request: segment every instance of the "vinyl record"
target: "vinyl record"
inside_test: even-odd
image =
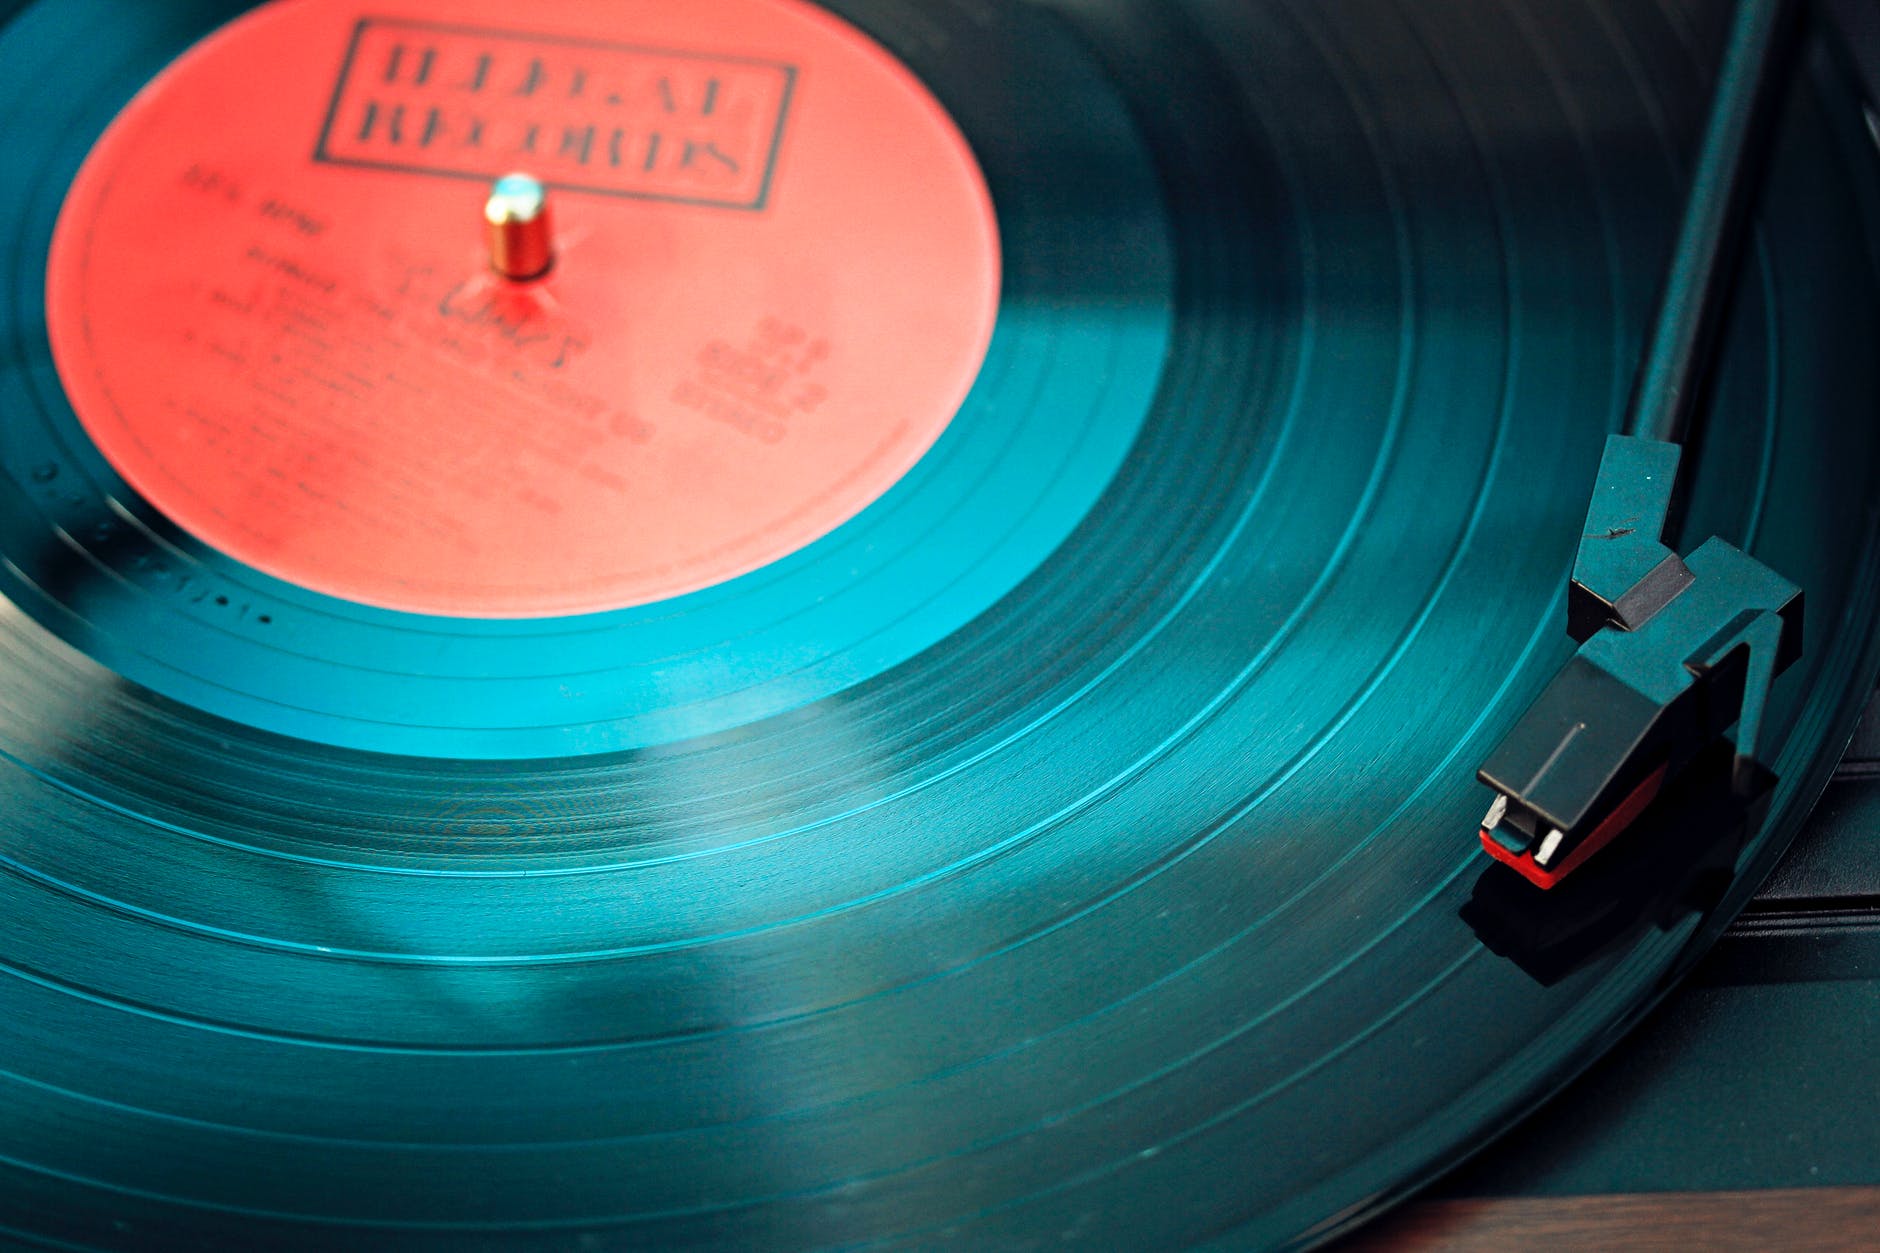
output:
[[[1568,656],[1564,591],[1604,437],[1621,423],[1722,35],[1715,5],[1281,0],[712,0],[754,22],[687,31],[686,5],[543,0],[511,20],[440,22],[437,2],[31,0],[0,25],[0,136],[15,188],[0,204],[0,759],[0,1227],[21,1244],[75,1248],[482,1248],[1295,1245],[1340,1232],[1479,1147],[1620,1038],[1750,896],[1822,785],[1873,681],[1880,544],[1880,158],[1842,61],[1819,32],[1788,105],[1700,447],[1683,544],[1720,534],[1806,588],[1809,637],[1765,724],[1780,781],[1766,820],[1713,812],[1695,780],[1564,905],[1512,908],[1479,849],[1477,764]],[[691,231],[735,251],[813,203],[855,239],[849,254],[812,229],[709,290],[747,321],[746,288],[795,307],[872,282],[881,305],[826,310],[859,328],[839,366],[928,423],[866,490],[834,475],[830,507],[768,551],[719,546],[689,583],[584,539],[579,562],[634,578],[563,600],[396,578],[437,513],[350,569],[309,523],[248,545],[238,517],[167,494],[161,475],[205,466],[99,438],[111,411],[150,439],[212,429],[186,398],[233,395],[191,355],[250,345],[196,345],[204,302],[242,295],[176,266],[161,241],[189,237],[266,291],[332,280],[386,301],[387,255],[460,226],[399,223],[390,206],[463,192],[470,248],[486,169],[468,156],[384,158],[393,108],[420,135],[424,91],[477,86],[484,55],[516,99],[613,72],[658,98],[663,66],[708,64],[739,104],[716,188],[662,181],[658,155],[548,182],[565,229],[638,226],[605,283],[572,241],[547,282],[633,315],[575,327],[617,353],[700,312],[644,296]],[[762,408],[692,410],[666,386],[636,394],[621,446],[663,458],[668,435],[762,455]],[[121,206],[173,159],[180,197],[242,186],[247,235]],[[89,332],[130,291],[151,344],[142,373]],[[791,518],[820,462],[740,488],[734,508]],[[513,591],[569,554],[498,528]],[[878,237],[841,215],[922,194],[943,229],[889,213]],[[276,50],[192,103],[194,66],[237,66],[246,47]],[[931,336],[928,355],[866,334],[873,313]],[[289,118],[278,154],[245,153],[256,116]],[[532,479],[480,478],[512,513]],[[893,258],[932,247],[939,269],[902,271]],[[474,329],[525,351],[495,314]],[[291,170],[293,196],[247,175]],[[901,145],[867,123],[906,116]]]

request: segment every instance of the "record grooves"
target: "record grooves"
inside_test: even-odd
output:
[[[1003,277],[985,365],[933,450],[856,516],[780,560],[674,599],[580,616],[424,616],[340,599],[252,569],[164,516],[89,439],[47,335],[47,252],[77,171],[136,91],[247,4],[153,4],[104,24],[82,0],[37,0],[0,23],[0,143],[25,181],[1,206],[0,383],[0,914],[0,1227],[20,1243],[57,1247],[439,1248],[1295,1245],[1331,1235],[1432,1177],[1559,1087],[1648,1009],[1752,894],[1830,773],[1879,666],[1880,372],[1866,351],[1880,322],[1880,166],[1840,60],[1818,52],[1790,100],[1698,461],[1684,534],[1730,538],[1808,589],[1808,652],[1778,687],[1766,734],[1781,748],[1769,820],[1707,843],[1669,821],[1661,839],[1600,854],[1611,890],[1511,936],[1476,841],[1476,764],[1567,657],[1564,586],[1604,437],[1620,422],[1722,32],[1719,18],[1680,4],[1079,3],[721,0],[855,28],[918,79],[971,147],[996,213]],[[530,12],[529,31],[671,50],[658,6],[558,1]],[[357,19],[415,20],[428,0],[355,12],[337,0],[288,0],[344,18],[317,59],[325,90]],[[626,211],[647,229],[722,208],[640,198]],[[336,166],[322,177],[388,190],[433,174]],[[836,116],[806,71],[791,126]],[[787,132],[771,197],[797,192]],[[580,187],[551,190],[564,218],[589,212]]]

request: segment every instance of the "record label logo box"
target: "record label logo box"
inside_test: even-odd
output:
[[[786,63],[369,16],[357,24],[316,152],[316,161],[459,178],[491,178],[522,162],[559,189],[760,211],[766,206],[799,69]]]

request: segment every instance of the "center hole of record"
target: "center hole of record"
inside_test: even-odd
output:
[[[351,0],[264,4],[196,46],[143,91],[91,151],[58,220],[48,272],[48,321],[59,373],[81,424],[115,470],[154,507],[202,542],[287,583],[379,609],[464,618],[537,618],[625,609],[716,586],[782,559],[841,527],[897,484],[945,432],[983,364],[1000,302],[1001,249],[988,185],[950,116],[898,61],[846,23],[796,0],[701,0],[683,5],[561,0],[519,20],[512,4],[412,0],[391,16],[363,15]],[[540,277],[496,272],[481,211],[495,179],[521,170],[542,182],[552,202],[552,263]]]

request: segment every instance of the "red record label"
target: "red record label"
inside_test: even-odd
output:
[[[939,438],[977,376],[996,320],[1001,258],[990,193],[953,121],[906,69],[858,31],[799,0],[551,0],[524,7],[478,0],[276,0],[209,37],[144,89],[94,149],[67,198],[49,259],[47,306],[56,365],[81,422],[114,467],[154,505],[197,538],[286,582],[382,608],[465,617],[536,617],[627,608],[711,586],[774,562],[831,531],[887,492]],[[539,282],[511,283],[491,270],[482,209],[492,180],[516,171],[549,186],[557,263]]]

